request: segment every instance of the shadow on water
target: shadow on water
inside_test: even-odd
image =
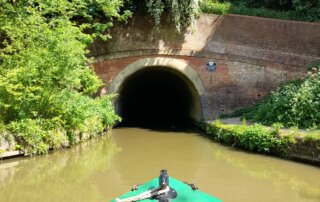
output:
[[[117,125],[115,128],[137,128],[146,129],[151,131],[164,132],[168,132],[181,133],[179,132],[186,133],[201,133],[201,130],[196,127],[191,121],[168,122],[165,121],[161,122],[146,121],[140,122],[142,121],[138,121],[134,122],[133,121],[129,122],[123,122]]]

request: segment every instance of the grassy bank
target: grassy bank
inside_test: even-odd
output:
[[[281,124],[273,124],[272,127],[267,127],[259,124],[247,125],[245,122],[241,125],[224,124],[219,119],[214,122],[204,124],[203,128],[209,136],[217,141],[230,146],[254,152],[274,155],[286,158],[297,158],[297,159],[320,163],[320,131],[302,131],[295,128],[289,129],[281,129]]]

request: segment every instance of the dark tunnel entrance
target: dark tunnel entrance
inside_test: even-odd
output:
[[[191,82],[183,75],[176,70],[166,67],[147,67],[136,72],[127,78],[123,83],[119,91],[118,108],[118,112],[123,119],[122,124],[126,125],[143,126],[177,126],[189,124],[197,119],[196,117],[199,113],[200,104],[197,91]]]

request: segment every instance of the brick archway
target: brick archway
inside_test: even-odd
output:
[[[134,74],[139,71],[147,68],[158,67],[163,67],[164,70],[169,69],[173,73],[182,79],[183,79],[186,85],[190,90],[192,94],[193,100],[194,105],[190,117],[195,121],[200,121],[207,118],[206,112],[209,111],[205,108],[208,106],[206,102],[204,86],[197,72],[189,65],[183,60],[179,59],[164,57],[151,57],[149,58],[144,58],[136,61],[128,65],[117,74],[110,84],[108,90],[109,93],[121,93],[121,89],[124,88],[124,84],[127,79]],[[116,110],[119,111],[119,104],[117,99],[115,103]]]

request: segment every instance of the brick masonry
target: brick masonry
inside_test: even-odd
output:
[[[193,68],[198,74],[203,84],[205,91],[204,99],[208,105],[205,110],[207,115],[204,119],[213,119],[223,113],[228,113],[237,109],[250,106],[267,95],[279,85],[290,80],[302,77],[306,74],[306,65],[311,62],[320,60],[320,24],[267,19],[234,15],[221,16],[204,14],[196,21],[192,27],[180,34],[165,20],[159,29],[154,28],[152,20],[140,16],[136,16],[126,24],[117,24],[111,33],[113,39],[107,42],[96,41],[92,47],[90,55],[95,57],[94,67],[97,73],[107,85],[111,83],[115,77],[120,74],[123,69],[134,62],[144,58],[161,57],[175,58],[183,61]],[[210,60],[214,60],[217,64],[217,70],[212,73],[205,71],[205,64]]]

